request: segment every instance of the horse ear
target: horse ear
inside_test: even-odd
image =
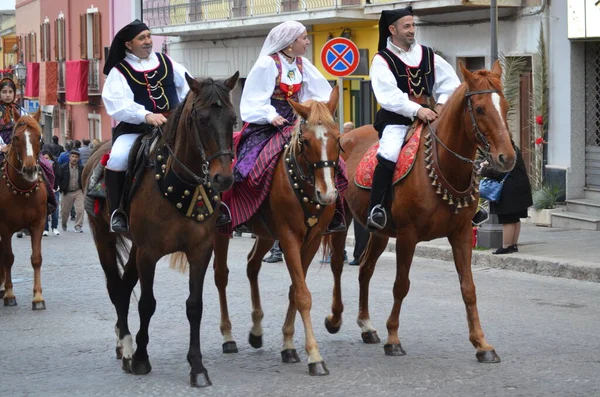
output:
[[[459,67],[464,80],[469,84],[469,83],[472,79],[472,73],[466,68],[462,62],[463,61],[459,61]]]
[[[187,82],[189,86],[192,91],[197,92],[199,91],[198,82],[193,78],[186,72],[185,75],[186,82]]]
[[[329,102],[328,100],[327,106],[331,114],[334,115],[337,108],[338,103],[339,99],[339,88],[336,84],[336,86],[334,86],[330,95]]]
[[[288,101],[292,107],[302,118],[307,119],[310,112],[310,111],[309,107],[305,106],[294,101],[295,100],[288,99]]]
[[[237,83],[239,76],[239,71],[236,71],[235,74],[226,80],[225,80],[224,84],[228,87],[230,91],[234,89]]]
[[[500,79],[502,76],[502,68],[501,64],[499,60],[496,60],[493,65],[491,71],[492,73],[497,75]]]
[[[41,109],[38,109],[33,115],[32,117],[37,121],[35,122],[39,122],[41,115]]]

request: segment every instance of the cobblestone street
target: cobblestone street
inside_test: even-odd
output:
[[[32,269],[29,263],[30,238],[13,239],[16,260],[13,272],[18,307],[0,307],[0,388],[2,396],[293,396],[567,396],[600,395],[600,371],[598,327],[600,320],[600,284],[480,267],[474,267],[480,317],[488,341],[495,347],[503,362],[495,365],[478,364],[468,334],[464,308],[454,266],[448,262],[415,258],[411,275],[411,290],[403,306],[400,333],[406,357],[385,357],[382,345],[363,345],[357,325],[358,267],[344,266],[344,325],[337,335],[328,334],[322,322],[330,310],[332,278],[329,268],[314,261],[307,277],[313,300],[312,317],[318,342],[330,375],[316,378],[308,375],[302,323],[297,315],[295,341],[302,363],[286,364],[281,363],[282,326],[287,305],[289,277],[283,263],[264,264],[260,277],[264,312],[264,347],[255,351],[247,342],[250,325],[250,300],[244,260],[254,241],[247,237],[233,239],[230,254],[230,279],[228,292],[233,331],[240,353],[226,356],[221,351],[218,298],[211,267],[207,275],[201,338],[203,358],[214,386],[199,390],[190,388],[186,358],[189,335],[184,303],[187,297],[187,276],[168,269],[165,258],[158,264],[155,285],[157,309],[151,323],[149,351],[153,371],[145,377],[124,373],[115,357],[115,312],[106,292],[103,275],[87,224],[84,233],[63,232],[59,237],[44,237],[42,279],[47,311],[31,312]],[[371,284],[371,316],[383,342],[386,336],[385,323],[392,304],[391,289],[395,272],[394,255],[386,252],[380,260]],[[138,322],[135,296],[130,314],[132,332],[137,332]]]

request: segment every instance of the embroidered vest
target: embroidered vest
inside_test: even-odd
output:
[[[282,68],[281,61],[276,53],[271,55],[271,56],[274,61],[278,71],[278,74],[276,80],[275,88],[272,95],[272,100],[287,101],[289,98],[297,102],[299,101],[299,92],[301,88],[301,83],[291,85],[282,83],[281,79],[282,73]],[[296,63],[299,73],[302,74],[303,70],[302,57],[296,57]]]
[[[422,45],[422,55],[421,62],[418,66],[414,67],[406,65],[400,58],[387,48],[377,52],[387,63],[395,78],[399,89],[410,96],[416,98],[427,97],[432,95],[435,82],[434,61],[434,53],[432,49]],[[382,108],[377,112],[374,127],[379,133],[380,137],[386,125],[408,125],[412,124],[412,119]]]
[[[155,53],[159,61],[158,67],[152,70],[144,71],[136,71],[127,61],[122,61],[115,66],[124,76],[134,95],[134,100],[136,103],[144,106],[146,110],[155,113],[165,113],[175,108],[179,102],[176,88],[174,82],[174,75],[172,63],[169,58],[160,53]]]

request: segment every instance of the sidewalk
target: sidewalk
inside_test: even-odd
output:
[[[493,249],[474,249],[472,262],[473,266],[482,266],[512,270],[550,276],[597,282],[600,282],[600,231],[573,230],[567,229],[540,227],[536,226],[531,223],[522,223],[521,235],[519,241],[519,252],[505,255],[492,255]],[[416,257],[435,259],[453,262],[451,247],[446,238],[418,243],[415,254]],[[351,224],[346,241],[348,247],[354,246],[354,230]],[[390,239],[386,251],[395,252],[395,239]],[[347,248],[349,259],[352,260],[352,250]]]

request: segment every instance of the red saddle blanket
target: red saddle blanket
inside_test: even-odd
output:
[[[396,167],[393,178],[393,184],[397,183],[409,174],[414,164],[418,152],[421,135],[423,128],[423,124],[419,123],[415,129],[414,133],[407,143],[402,148]],[[378,163],[376,156],[379,145],[379,141],[366,152],[358,166],[355,175],[355,184],[361,188],[370,190],[372,186],[372,181],[375,168]]]

